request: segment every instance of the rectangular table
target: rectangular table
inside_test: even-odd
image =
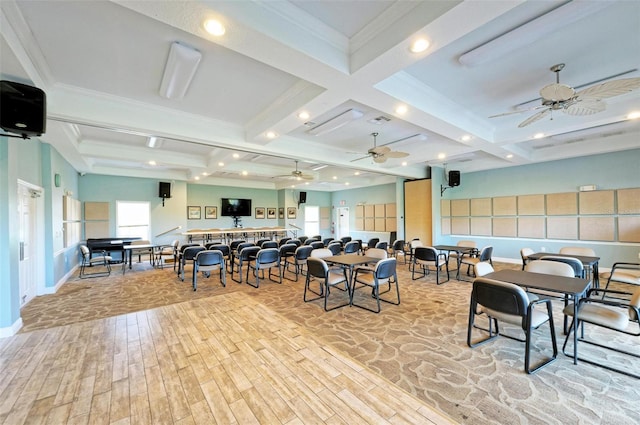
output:
[[[516,270],[507,269],[490,273],[484,276],[486,278],[512,283],[523,287],[554,292],[565,295],[569,295],[573,297],[574,314],[573,318],[577,317],[577,311],[578,301],[585,293],[590,286],[590,281],[586,279],[545,274]],[[574,348],[574,364],[577,364],[577,341],[578,325],[577,320],[573,320],[573,326]]]
[[[599,271],[598,266],[600,257],[586,256],[565,254],[545,252],[539,252],[532,254],[528,255],[527,258],[533,260],[538,260],[545,256],[552,256],[578,259],[582,263],[585,270],[591,270],[593,282],[595,288],[599,288]]]
[[[123,274],[125,273],[127,262],[130,270],[132,267],[132,257],[133,251],[138,249],[143,250],[149,250],[150,256],[151,254],[152,263],[155,267],[155,261],[153,251],[158,245],[152,244],[139,244],[137,245],[127,245],[123,246],[124,253],[123,262]]]
[[[354,289],[353,280],[353,275],[354,267],[358,265],[363,265],[369,263],[377,263],[381,258],[369,257],[365,255],[353,254],[346,254],[342,255],[338,255],[321,258],[326,262],[332,264],[336,264],[349,268],[349,282],[350,294],[349,292],[350,304],[351,304],[353,296]]]
[[[434,245],[433,248],[440,251],[447,251],[447,262],[448,260],[450,252],[456,252],[457,256],[456,279],[460,281],[460,266],[461,256],[464,254],[469,254],[473,252],[477,248],[454,245]]]

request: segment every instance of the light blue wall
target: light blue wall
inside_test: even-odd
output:
[[[461,186],[446,190],[442,199],[462,199],[516,195],[576,192],[580,186],[594,184],[600,190],[640,187],[640,149],[626,151],[501,169],[461,174]],[[542,239],[521,239],[480,237],[472,236],[479,246],[494,245],[494,256],[519,259],[519,249],[527,245],[537,251],[544,247],[547,252],[556,252],[563,246],[583,246],[593,248],[601,258],[601,268],[608,268],[616,261],[628,261],[637,262],[640,244],[632,244],[580,241],[569,241]],[[466,235],[441,236],[440,225],[439,185],[434,182],[433,205],[434,227],[434,243],[455,244],[458,240],[471,238]],[[434,178],[441,178],[442,169],[433,173]]]
[[[3,248],[0,257],[0,328],[10,328],[20,317],[19,313],[18,248],[18,234],[16,230],[18,221],[16,216],[17,186],[16,162],[17,150],[15,141],[0,137],[0,244]]]

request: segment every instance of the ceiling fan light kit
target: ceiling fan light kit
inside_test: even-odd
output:
[[[559,74],[565,66],[564,62],[553,66],[549,69],[556,74],[556,82],[545,86],[539,91],[542,101],[542,105],[533,108],[495,115],[489,118],[494,118],[519,113],[542,109],[519,124],[519,128],[527,126],[551,114],[552,111],[559,110],[569,115],[576,116],[582,116],[591,115],[606,110],[606,104],[605,99],[621,95],[640,88],[640,78],[632,78],[613,80],[592,86],[577,92],[571,86],[560,84]]]
[[[366,156],[352,160],[351,162],[353,162],[370,157],[376,163],[382,163],[386,162],[388,158],[403,158],[409,156],[409,154],[404,152],[397,151],[393,151],[387,146],[377,146],[376,139],[379,133],[375,132],[370,134],[373,138],[373,147],[367,151],[367,156]],[[388,144],[394,143],[393,141]]]

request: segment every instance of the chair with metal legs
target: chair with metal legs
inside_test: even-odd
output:
[[[247,273],[246,278],[247,284],[258,288],[260,283],[260,274],[267,270],[268,270],[268,279],[280,284],[282,283],[282,273],[278,248],[264,248],[266,249],[261,249],[256,253],[255,257],[249,257],[249,260],[247,264]],[[252,269],[255,277],[255,285],[250,282],[249,275],[249,274]],[[277,269],[278,275],[278,280],[272,279],[272,269]]]
[[[368,272],[362,269],[356,269],[353,281],[353,286],[351,290],[352,294],[352,305],[367,310],[377,313],[381,312],[381,301],[391,304],[400,305],[400,298],[399,285],[396,270],[397,259],[393,258],[389,258],[378,261],[373,273]],[[360,288],[369,286],[372,290],[372,297],[376,300],[377,308],[374,309],[364,304],[357,304],[354,302],[356,289],[357,290],[360,284]],[[396,301],[389,299],[380,298],[380,295],[391,291],[392,284],[396,285]],[[383,285],[387,285],[390,287],[386,290],[381,292],[379,288]]]
[[[307,261],[307,272],[303,297],[304,302],[314,301],[320,299],[324,299],[324,310],[327,311],[350,305],[350,292],[348,279],[345,268],[340,271],[330,270],[327,264],[323,259],[310,257]],[[328,307],[328,302],[331,288],[335,287],[344,283],[347,287],[346,293],[348,296],[344,303],[335,305]],[[312,282],[316,282],[318,286],[317,292],[311,288]],[[314,298],[308,298],[308,293],[315,294]]]
[[[195,258],[194,263],[192,283],[193,289],[195,292],[197,289],[197,276],[198,272],[202,272],[206,275],[207,279],[212,271],[219,270],[219,277],[223,287],[226,287],[226,269],[224,255],[220,250],[205,250],[198,253]]]

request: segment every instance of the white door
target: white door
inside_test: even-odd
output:
[[[336,224],[337,222],[336,231],[336,238],[339,239],[345,236],[349,236],[350,231],[349,224],[349,207],[336,208]]]
[[[36,254],[37,198],[40,192],[31,189],[19,183],[18,188],[18,203],[20,248],[19,253],[19,286],[20,306],[22,307],[36,295],[37,281],[37,263]]]

